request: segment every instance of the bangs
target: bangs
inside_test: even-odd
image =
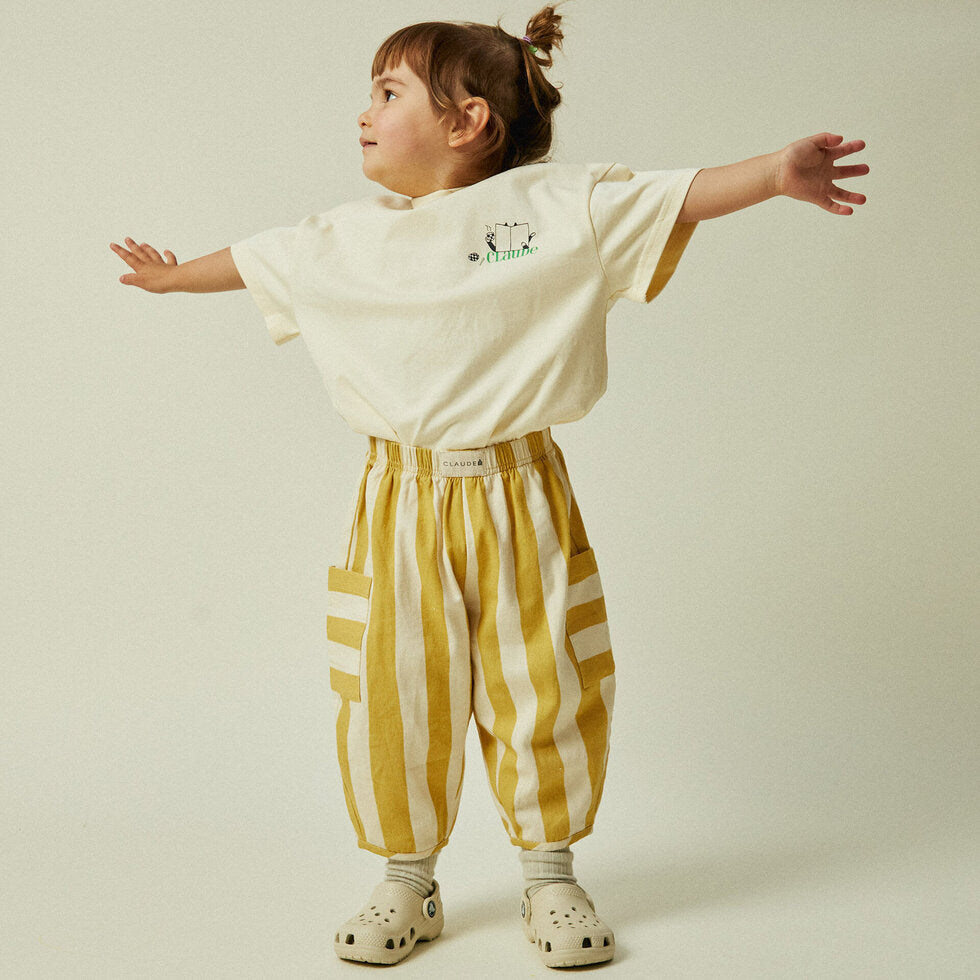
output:
[[[433,69],[435,62],[434,53],[454,25],[438,22],[430,22],[412,25],[395,32],[382,43],[374,57],[371,70],[372,78],[380,76],[385,72],[396,69],[403,62],[425,84],[434,105],[441,110],[449,109],[452,102]]]

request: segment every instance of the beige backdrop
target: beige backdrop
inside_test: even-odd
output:
[[[565,84],[554,157],[662,169],[732,162],[827,128],[868,140],[867,206],[848,219],[782,199],[701,226],[668,290],[650,308],[621,304],[610,317],[610,391],[586,420],[557,430],[603,570],[621,682],[610,775],[596,835],[577,847],[577,871],[618,933],[620,952],[608,975],[692,978],[974,978],[980,974],[978,563],[978,451],[976,5],[971,2],[784,3],[576,0],[567,7],[567,45],[553,75]],[[129,234],[187,259],[377,190],[361,176],[355,117],[366,103],[372,52],[392,29],[423,19],[497,20],[518,34],[537,4],[391,0],[371,6],[309,1],[102,3],[22,5],[4,14],[2,77],[2,587],[0,591],[0,975],[19,978],[355,977],[331,952],[333,928],[366,898],[381,862],[354,847],[337,778],[323,638],[324,588],[361,464],[363,445],[334,414],[302,342],[275,348],[248,294],[149,296],[116,282],[126,269],[107,247]],[[439,866],[449,921],[445,935],[398,970],[400,976],[544,976],[517,922],[518,864],[491,808],[478,756],[472,753],[461,819]]]

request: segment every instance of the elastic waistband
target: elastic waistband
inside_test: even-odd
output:
[[[410,446],[369,436],[370,447],[367,460],[371,464],[380,463],[407,473],[445,477],[477,477],[491,475],[522,466],[544,457],[555,448],[548,428],[513,440],[477,449],[457,450],[439,450]]]

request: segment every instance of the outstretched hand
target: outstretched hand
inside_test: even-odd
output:
[[[124,284],[137,286],[149,292],[160,293],[168,292],[171,282],[171,270],[178,265],[176,257],[171,251],[165,249],[163,257],[147,243],[138,244],[132,239],[128,237],[124,239],[130,250],[112,242],[109,247],[135,271],[122,276],[118,280]]]
[[[812,203],[834,214],[849,215],[854,212],[852,206],[866,203],[865,195],[845,190],[837,186],[833,181],[866,175],[870,168],[864,164],[836,166],[835,161],[864,149],[866,145],[863,140],[852,140],[845,143],[842,136],[828,133],[822,133],[791,143],[779,152],[775,178],[777,193],[802,201]]]

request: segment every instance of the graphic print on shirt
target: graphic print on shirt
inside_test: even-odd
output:
[[[526,222],[500,222],[485,225],[486,230],[484,240],[489,249],[483,254],[474,251],[467,256],[471,262],[477,262],[482,265],[484,261],[492,263],[528,256],[538,252],[538,246],[532,246],[531,242],[537,233],[530,230],[530,223]]]

